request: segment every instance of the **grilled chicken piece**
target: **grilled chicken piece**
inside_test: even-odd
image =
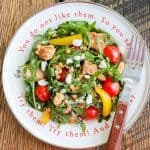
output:
[[[55,95],[53,102],[56,106],[60,106],[64,99],[65,98],[63,94],[59,93],[56,93],[56,97]]]
[[[83,66],[83,73],[84,75],[87,74],[91,75],[97,72],[97,65],[96,64],[92,64],[92,63],[86,60],[85,59]]]
[[[56,50],[54,46],[52,45],[38,45],[37,47],[37,51],[35,52],[39,57],[40,58],[44,60],[49,60],[53,57]]]
[[[92,48],[97,51],[98,51],[99,48],[103,50],[106,45],[105,44],[104,40],[106,36],[106,35],[102,33],[90,32],[89,35],[90,35],[91,43],[91,48]],[[99,46],[101,47],[98,47]]]

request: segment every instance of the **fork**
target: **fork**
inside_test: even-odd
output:
[[[129,49],[126,56],[126,62],[125,68],[123,74],[123,79],[125,83],[124,88],[124,90],[123,90],[117,106],[117,109],[115,114],[114,119],[109,137],[107,146],[107,150],[119,150],[121,145],[121,142],[123,134],[123,130],[127,114],[129,105],[129,100],[131,92],[131,91],[137,84],[140,80],[141,74],[143,68],[146,45],[143,39],[141,38],[139,39],[134,36],[132,36]]]

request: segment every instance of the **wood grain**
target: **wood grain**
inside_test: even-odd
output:
[[[0,73],[1,71],[2,63],[4,54],[7,46],[10,40],[21,24],[28,18],[40,10],[46,7],[55,2],[53,0],[0,0]],[[21,126],[16,120],[10,111],[6,102],[2,87],[2,82],[0,85],[0,150],[66,150],[46,144],[40,141],[24,130]],[[122,14],[133,23],[142,34],[147,36],[147,39],[150,40],[150,22],[147,21],[150,19],[149,11],[149,7],[146,0],[142,0],[143,6],[140,1],[130,0],[100,0],[95,1],[102,3],[118,11]],[[122,150],[146,150],[150,149],[150,102],[148,102],[141,116],[135,124],[132,129],[129,130],[124,137],[122,145]],[[87,150],[101,150],[105,149],[104,145],[103,147],[92,148]],[[135,10],[133,8],[133,2],[139,3]],[[138,15],[142,13],[144,17]],[[16,86],[10,85],[14,88]],[[136,11],[136,15],[135,16],[135,11]],[[150,47],[149,43],[148,46]]]
[[[17,30],[22,23],[31,16],[40,10],[49,6],[49,5],[54,3],[54,1],[52,0],[5,0],[0,0],[0,66],[2,66],[3,57],[7,46],[13,35]],[[21,126],[14,117],[8,107],[2,88],[2,82],[0,85],[0,138],[0,150],[64,150],[44,143],[40,141],[34,137],[30,134],[23,128]],[[88,150],[96,150],[92,148]],[[2,71],[1,69],[0,67],[0,71]]]

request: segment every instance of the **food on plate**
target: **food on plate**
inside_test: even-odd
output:
[[[106,91],[109,95],[113,97],[113,96],[117,96],[120,92],[120,86],[119,82],[115,82],[111,79],[113,78],[107,78],[103,83],[102,88],[103,86],[104,91]]]
[[[110,61],[111,62],[115,64],[118,64],[120,62],[121,54],[118,48],[119,47],[114,46],[110,45],[112,46],[109,45],[105,47],[104,46],[103,52],[105,57],[108,57]]]
[[[111,98],[107,92],[100,87],[99,86],[95,86],[95,90],[99,95],[101,98],[101,99],[103,106],[103,116],[108,116],[110,114],[112,107],[112,102]]]
[[[123,87],[122,74],[124,66],[121,53],[116,43],[110,34],[100,29],[96,28],[96,21],[90,24],[85,21],[68,21],[61,24],[55,29],[50,28],[42,35],[35,35],[35,41],[32,48],[31,53],[27,61],[22,68],[23,77],[25,85],[25,98],[28,104],[35,109],[42,112],[41,122],[46,123],[51,120],[60,124],[70,123],[71,124],[79,124],[84,132],[86,128],[85,123],[88,120],[97,119],[100,123],[103,119],[108,120],[112,111],[114,111],[119,99],[119,95]]]

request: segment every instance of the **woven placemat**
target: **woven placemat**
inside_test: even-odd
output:
[[[147,41],[148,48],[150,49],[150,0],[92,0],[92,2],[100,3],[109,7],[117,11],[121,14],[126,18],[136,27],[143,37],[146,37]],[[124,150],[150,150],[150,96],[141,115],[132,128],[124,135],[122,144],[121,149]],[[96,148],[101,150],[105,149],[105,146],[104,146]],[[90,2],[90,0],[86,0],[84,1]]]
[[[142,36],[147,38],[147,43],[149,50],[150,48],[150,1],[148,0],[123,0],[125,1],[119,0],[95,0],[95,2],[101,3],[112,8],[117,11],[130,21],[138,30],[141,34]],[[140,117],[136,122],[134,126],[126,133],[123,139],[122,148],[124,150],[149,150],[150,148],[150,97],[149,100],[144,109]]]
[[[146,37],[147,41],[148,48],[150,49],[150,1],[148,0],[122,0],[95,0],[95,2],[101,3],[112,8],[117,11],[121,14],[126,18],[136,27],[143,37]],[[140,117],[136,122],[132,128],[126,133],[123,139],[122,145],[122,149],[125,150],[149,150],[150,148],[150,97],[149,100],[146,105]]]

